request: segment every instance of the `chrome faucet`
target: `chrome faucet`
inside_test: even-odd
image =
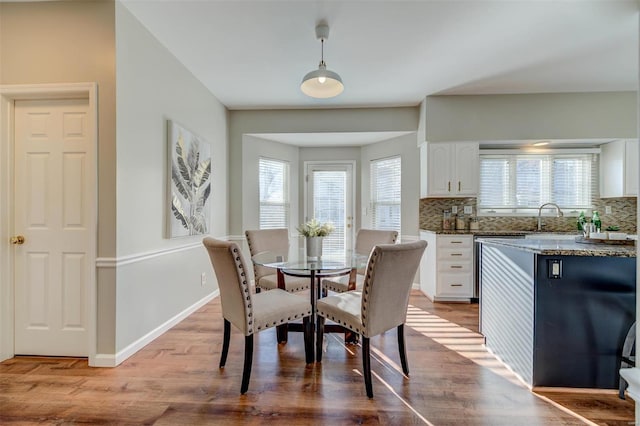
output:
[[[555,217],[560,217],[564,216],[560,208],[557,204],[550,202],[541,205],[539,208],[537,220],[537,230],[540,231],[542,230],[541,212],[544,207],[549,205],[554,207],[556,208],[557,216]]]

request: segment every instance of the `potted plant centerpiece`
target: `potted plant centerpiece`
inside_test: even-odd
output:
[[[307,257],[316,259],[322,256],[322,243],[323,237],[328,236],[334,229],[333,225],[329,223],[321,223],[315,218],[296,228],[300,234],[306,238]]]

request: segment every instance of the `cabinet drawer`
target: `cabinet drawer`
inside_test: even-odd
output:
[[[473,297],[472,274],[468,273],[439,273],[438,288],[438,296],[447,297],[445,296],[462,297]]]
[[[437,249],[446,248],[472,248],[472,236],[438,236],[437,241]]]
[[[438,273],[472,273],[472,263],[469,259],[468,261],[442,261],[438,262]]]
[[[437,249],[437,257],[438,261],[472,261],[472,248],[460,248],[455,248]]]

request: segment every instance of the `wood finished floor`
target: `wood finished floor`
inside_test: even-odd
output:
[[[296,425],[320,424],[455,425],[573,425],[578,424],[633,425],[634,404],[631,399],[619,400],[614,392],[602,393],[544,392],[541,396],[528,390],[482,348],[478,328],[477,305],[455,304],[433,304],[415,291],[411,298],[406,333],[410,378],[404,378],[400,369],[395,330],[371,339],[374,400],[365,397],[359,346],[344,346],[339,335],[329,335],[322,364],[305,365],[302,336],[291,332],[288,345],[276,345],[274,329],[260,333],[256,340],[253,372],[248,393],[244,397],[239,394],[242,366],[243,337],[234,329],[226,369],[218,370],[222,331],[219,299],[214,300],[160,337],[116,368],[89,368],[84,359],[19,357],[0,363],[0,424],[130,424],[191,425],[279,424]]]

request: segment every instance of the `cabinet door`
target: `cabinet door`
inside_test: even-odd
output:
[[[444,298],[450,297],[451,298],[457,298],[468,299],[473,297],[473,288],[472,273],[438,273],[438,296]]]
[[[427,241],[427,245],[420,264],[420,289],[427,297],[433,300],[437,293],[436,278],[437,267],[436,252],[436,234],[429,232],[424,232],[420,231],[420,239]]]
[[[638,192],[638,165],[639,161],[638,140],[627,140],[625,146],[625,187],[624,196],[637,196]]]
[[[476,196],[478,192],[479,170],[479,144],[474,142],[472,143],[457,143],[453,144],[454,150],[454,177],[452,185],[455,195],[464,196]]]
[[[451,143],[429,143],[427,149],[427,191],[429,196],[448,196],[452,195],[452,185],[450,173],[451,171]]]

